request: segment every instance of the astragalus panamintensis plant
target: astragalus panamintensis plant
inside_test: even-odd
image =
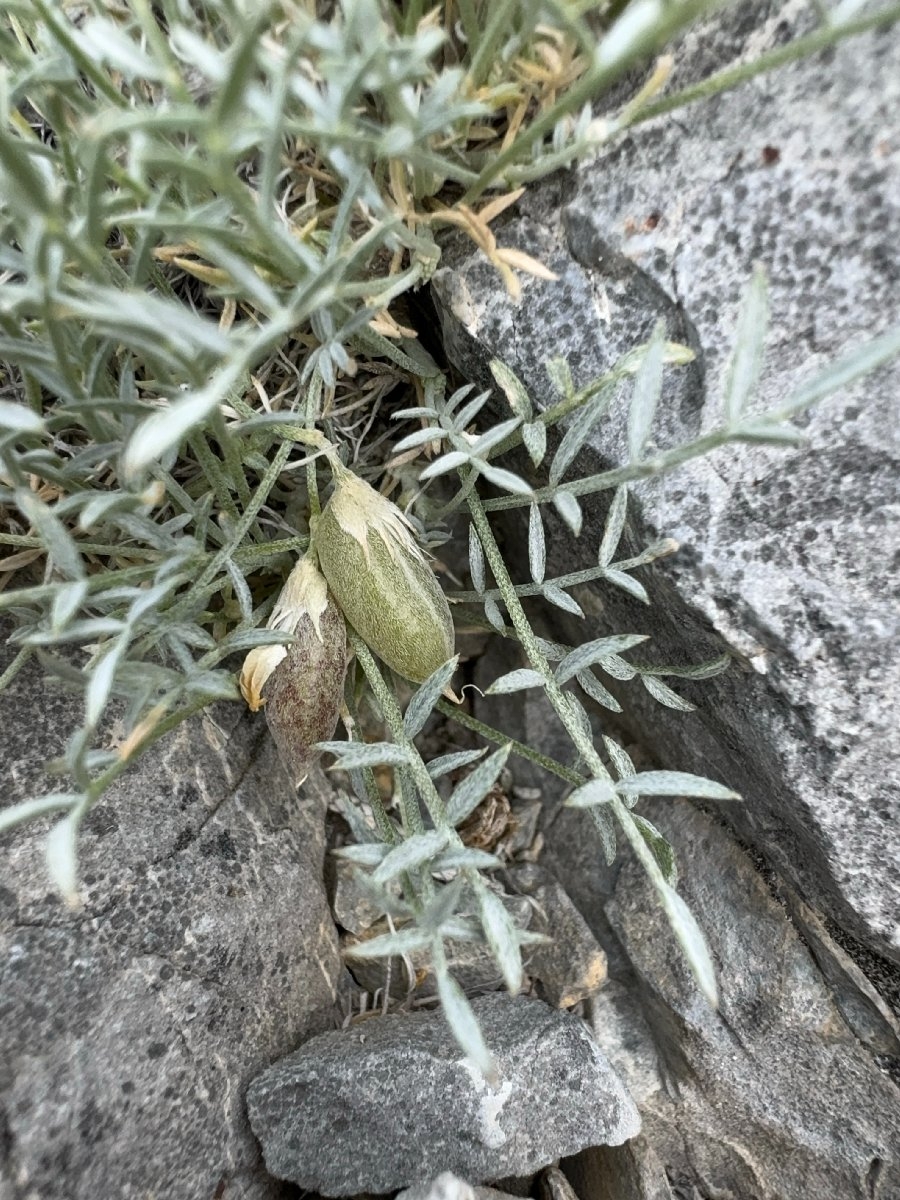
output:
[[[486,938],[512,990],[520,984],[522,942],[489,879],[496,860],[463,844],[456,830],[491,788],[509,751],[529,755],[575,787],[569,802],[589,807],[608,856],[622,836],[645,865],[710,999],[716,988],[702,936],[676,893],[672,851],[633,807],[642,794],[726,795],[719,785],[658,772],[637,775],[614,740],[595,745],[582,699],[617,708],[603,676],[634,680],[664,704],[684,705],[657,670],[630,660],[637,638],[627,630],[579,647],[550,644],[534,635],[527,610],[534,595],[575,612],[570,587],[589,578],[649,601],[638,570],[666,546],[625,561],[616,557],[630,484],[732,440],[790,441],[789,417],[895,352],[897,337],[874,341],[767,416],[750,415],[764,332],[764,279],[755,278],[739,329],[720,424],[689,445],[646,451],[663,369],[677,369],[687,352],[658,335],[588,386],[576,389],[563,362],[547,364],[556,399],[538,405],[500,363],[494,372],[509,409],[498,421],[471,390],[455,391],[418,341],[412,291],[426,282],[440,259],[440,231],[451,226],[472,237],[515,294],[522,272],[549,279],[547,267],[502,244],[490,226],[530,180],[575,161],[649,117],[900,16],[900,5],[862,11],[844,0],[804,37],[669,96],[670,59],[650,60],[712,0],[640,0],[614,5],[525,0],[448,0],[434,10],[415,0],[237,2],[9,0],[0,16],[0,473],[0,607],[11,620],[14,655],[0,682],[9,688],[29,660],[83,698],[83,720],[54,764],[60,789],[2,809],[0,828],[49,817],[49,873],[63,897],[78,902],[77,833],[86,815],[134,759],[179,722],[222,699],[262,708],[295,781],[327,750],[346,771],[375,822],[355,821],[360,844],[347,850],[381,896],[397,932],[356,951],[388,955],[428,947],[448,1017],[464,1045],[487,1070],[488,1053],[446,964],[445,939]],[[494,683],[494,690],[543,687],[577,750],[578,765],[558,764],[475,721],[449,699],[454,670],[452,609],[522,643],[529,667]],[[612,489],[608,529],[581,571],[546,579],[542,511],[549,503],[578,531],[580,495]],[[578,450],[619,388],[632,388],[627,461],[597,477],[577,478]],[[498,745],[423,762],[415,741],[434,707]],[[512,580],[490,526],[492,510],[529,505],[531,581]],[[468,537],[473,591],[447,598],[428,558],[449,537]],[[522,445],[543,471],[548,427],[565,429],[540,488],[516,476],[503,456]],[[625,106],[598,116],[606,90],[631,68],[647,77]],[[362,744],[358,712],[377,708],[392,740]],[[392,767],[393,797],[384,805],[371,767]],[[446,800],[435,782],[469,768]],[[419,686],[403,712],[398,675]],[[345,679],[348,650],[360,667]],[[334,740],[340,718],[350,740]]]

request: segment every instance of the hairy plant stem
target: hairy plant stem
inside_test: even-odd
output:
[[[568,783],[578,786],[586,782],[585,777],[549,756],[542,753],[510,737],[506,734],[479,720],[447,701],[439,700],[435,709],[454,722],[498,745],[508,745],[511,753],[531,762]]]

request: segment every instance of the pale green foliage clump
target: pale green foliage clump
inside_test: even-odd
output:
[[[575,613],[571,586],[591,579],[650,601],[638,569],[667,548],[618,559],[629,484],[733,440],[782,442],[796,437],[789,418],[895,352],[897,337],[870,344],[767,416],[749,415],[764,334],[764,278],[751,284],[718,425],[692,444],[645,453],[663,376],[687,356],[658,335],[581,390],[560,361],[547,366],[556,398],[540,403],[499,363],[495,401],[451,389],[415,336],[412,291],[427,282],[440,259],[439,231],[452,226],[469,234],[515,293],[521,271],[548,278],[547,267],[499,244],[490,223],[517,198],[517,188],[610,142],[627,127],[900,15],[898,6],[859,11],[845,0],[806,37],[674,95],[661,95],[669,67],[649,57],[712,6],[711,0],[637,0],[609,5],[550,0],[449,0],[431,12],[420,0],[83,2],[9,0],[0,19],[0,545],[6,546],[0,607],[12,617],[17,652],[0,685],[9,686],[29,658],[84,697],[84,718],[55,768],[66,788],[2,811],[0,829],[43,814],[60,814],[48,840],[48,866],[62,894],[77,897],[77,829],[87,813],[135,756],[193,712],[240,695],[230,657],[292,636],[265,624],[318,511],[323,448],[400,505],[424,548],[436,549],[467,510],[473,591],[450,597],[523,646],[530,665],[494,683],[493,691],[543,687],[579,754],[577,769],[514,745],[575,786],[570,802],[589,807],[609,856],[619,830],[645,865],[708,995],[716,991],[702,937],[676,892],[673,852],[632,806],[642,794],[724,795],[717,785],[660,772],[638,776],[613,740],[596,749],[580,694],[615,712],[620,705],[602,678],[635,679],[664,705],[686,706],[658,669],[633,662],[631,633],[565,648],[536,638],[522,602],[535,595]],[[330,743],[375,816],[375,828],[359,820],[356,858],[402,928],[367,954],[430,947],[446,1012],[463,1043],[487,1069],[488,1058],[463,996],[446,969],[445,938],[486,938],[511,989],[521,980],[520,935],[489,885],[490,857],[462,846],[456,829],[495,782],[508,750],[463,753],[425,764],[414,741],[434,707],[477,725],[440,699],[454,662],[438,667],[401,714],[394,685],[351,631],[366,691],[392,734],[389,744]],[[578,533],[581,495],[614,488],[607,528],[592,567],[548,580],[542,512],[551,504]],[[627,461],[600,476],[578,476],[578,452],[622,387],[632,387]],[[491,510],[528,505],[530,583],[511,580],[488,522]],[[539,489],[512,473],[502,457],[523,443],[535,468],[543,469],[549,428],[565,426]],[[605,90],[633,67],[649,79],[625,108],[597,117]],[[397,803],[384,811],[370,767],[393,765]],[[125,724],[125,741],[111,748],[103,727],[113,703]],[[445,802],[433,781],[475,763]],[[389,416],[418,422],[398,443]],[[382,887],[400,877],[402,901]],[[479,725],[487,740],[509,740]]]

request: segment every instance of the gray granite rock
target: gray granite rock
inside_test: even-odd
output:
[[[84,905],[77,913],[65,909],[50,887],[43,861],[44,826],[27,827],[5,837],[0,848],[0,1116],[4,1132],[0,1190],[5,1200],[198,1199],[270,1200],[283,1192],[264,1170],[244,1112],[243,1089],[249,1077],[305,1036],[329,1026],[338,966],[336,939],[321,881],[327,784],[317,775],[296,798],[262,725],[232,707],[217,710],[217,720],[195,718],[148,752],[89,816],[80,843]],[[0,700],[8,785],[4,800],[14,802],[49,785],[40,766],[80,718],[79,702],[55,692],[36,672],[26,671]]]
[[[680,687],[701,708],[689,716],[654,705],[637,685],[621,688],[630,716],[665,764],[729,781],[743,790],[747,803],[730,811],[736,826],[810,902],[880,954],[900,960],[900,729],[894,716],[900,705],[896,573],[899,365],[829,399],[803,420],[809,445],[782,453],[758,447],[732,448],[638,489],[641,514],[628,535],[632,546],[663,532],[683,543],[680,555],[642,574],[655,602],[649,610],[612,589],[591,589],[583,624],[557,614],[557,632],[585,640],[611,630],[646,632],[655,640],[638,660],[689,662],[731,650],[735,665],[719,679]],[[593,164],[529,189],[514,215],[496,225],[499,243],[535,253],[559,275],[559,283],[525,279],[521,303],[514,305],[483,257],[459,240],[450,243],[433,286],[448,354],[465,379],[488,381],[487,360],[498,355],[526,381],[539,404],[551,395],[542,363],[550,354],[567,354],[578,385],[603,372],[622,352],[645,339],[657,317],[699,353],[696,364],[674,374],[652,436],[660,447],[682,440],[715,421],[723,369],[734,333],[739,297],[756,260],[771,277],[772,324],[759,407],[771,407],[829,362],[899,321],[898,243],[900,79],[896,30],[871,33],[668,118],[635,129]],[[809,4],[752,0],[686,37],[676,60],[683,81],[779,44],[813,18]],[[548,516],[549,577],[593,560],[605,513],[604,499],[585,502],[585,529],[577,545],[551,511]],[[623,457],[621,406],[574,468],[575,477]],[[496,523],[523,578],[527,578],[523,509]]]
[[[423,1184],[447,1169],[477,1184],[531,1172],[562,1155],[575,1153],[586,1145],[620,1143],[638,1132],[639,1122],[633,1103],[580,1020],[532,1000],[493,994],[474,1001],[474,1008],[498,1066],[499,1083],[491,1087],[465,1060],[439,1012],[388,1016],[318,1037],[255,1078],[248,1091],[248,1111],[271,1174],[330,1196],[350,1195],[364,1187],[377,1192]]]
[[[682,801],[645,805],[646,815],[680,848],[680,890],[706,932],[718,974],[722,1000],[718,1013],[711,1010],[697,989],[642,871],[631,861],[623,868],[608,915],[638,977],[630,993],[606,989],[593,1000],[593,1022],[600,1044],[614,1044],[612,1061],[627,1081],[641,1111],[644,1137],[666,1169],[670,1183],[704,1195],[776,1200],[807,1200],[811,1196],[850,1200],[887,1200],[900,1194],[900,1091],[854,1034],[808,948],[744,851],[721,823]]]

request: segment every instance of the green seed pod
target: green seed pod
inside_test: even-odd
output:
[[[420,683],[454,654],[454,631],[448,603],[429,564],[411,534],[411,525],[397,507],[365,482],[338,464],[334,464],[336,488],[312,532],[323,575],[348,621],[383,662],[408,680]]]
[[[319,754],[314,744],[332,737],[339,717],[347,661],[345,620],[316,565],[315,556],[309,555],[296,564],[283,589],[267,627],[295,634],[292,644],[257,647],[246,656],[240,680],[241,692],[253,712],[265,705],[266,720],[281,757],[295,785],[302,783]]]

